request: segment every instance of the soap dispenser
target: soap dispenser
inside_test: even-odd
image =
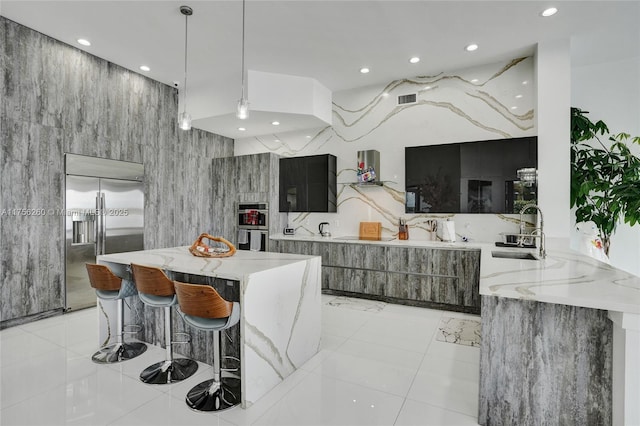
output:
[[[400,218],[399,221],[399,226],[398,239],[401,240],[408,240],[409,236],[408,230],[408,226],[406,223],[406,219]]]

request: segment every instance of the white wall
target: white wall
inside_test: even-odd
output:
[[[544,230],[547,237],[562,238],[568,242],[571,224],[569,212],[570,200],[570,89],[571,85],[570,64],[570,46],[569,39],[561,39],[538,44],[536,58],[537,116],[539,167],[539,204],[544,213],[545,223]]]
[[[333,125],[312,131],[271,135],[235,140],[235,156],[270,151],[286,156],[298,156],[330,153],[337,156],[338,182],[338,212],[334,214],[290,214],[290,223],[302,234],[317,233],[317,224],[322,221],[331,222],[333,235],[357,235],[359,221],[380,221],[383,225],[383,235],[395,235],[399,216],[408,217],[411,239],[427,239],[427,219],[450,217],[456,224],[458,238],[466,237],[471,241],[495,241],[501,238],[499,232],[514,232],[518,230],[518,215],[465,214],[455,215],[416,214],[410,215],[404,213],[404,147],[529,136],[536,135],[534,112],[536,94],[533,57],[451,71],[428,77],[416,77],[393,81],[385,85],[374,86],[333,93]],[[379,150],[381,158],[381,179],[387,182],[384,187],[363,188],[350,186],[346,183],[356,181],[356,166],[357,150]],[[397,96],[416,92],[418,101],[414,104],[397,106]]]
[[[603,120],[613,133],[626,132],[634,136],[640,135],[640,56],[620,61],[588,65],[572,68],[572,82],[571,105],[590,112],[588,116],[592,121]],[[610,259],[613,265],[640,276],[640,225],[630,227],[622,222],[611,240]],[[635,154],[640,155],[640,146],[634,145]]]

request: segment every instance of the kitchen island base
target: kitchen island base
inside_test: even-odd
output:
[[[320,257],[273,253],[241,251],[230,257],[213,259],[194,257],[188,251],[188,247],[171,248],[105,255],[98,257],[98,263],[108,265],[116,275],[128,278],[127,264],[134,263],[162,268],[171,279],[214,286],[226,300],[239,301],[241,308],[240,323],[229,330],[229,338],[222,334],[222,351],[224,355],[240,358],[238,374],[241,380],[241,406],[246,408],[255,402],[316,354],[319,350],[321,329],[321,268]],[[193,329],[186,325],[178,313],[173,310],[174,330],[191,334],[191,345],[175,346],[174,351],[206,363],[212,362],[213,350],[212,333]],[[146,309],[136,297],[130,301],[131,310],[126,317],[132,322],[144,325],[144,333],[139,336],[143,340],[153,344],[163,341],[162,318],[157,315],[157,309]],[[101,314],[101,330],[105,330],[113,316],[107,308]]]
[[[482,335],[480,359],[480,382],[479,425],[544,425],[551,424],[574,425],[612,425],[612,370],[613,326],[607,315],[607,311],[566,305],[488,296],[482,296]]]

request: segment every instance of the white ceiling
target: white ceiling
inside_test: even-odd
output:
[[[248,0],[246,6],[246,64],[248,69],[314,78],[334,92],[419,75],[432,75],[440,72],[506,60],[533,53],[537,42],[571,37],[573,66],[640,56],[640,1],[475,1],[327,0]],[[233,115],[240,93],[242,0],[122,1],[58,1],[0,0],[0,15],[136,72],[141,64],[150,65],[151,71],[143,74],[170,85],[177,80],[182,87],[184,75],[184,16],[178,11],[181,5],[190,5],[195,12],[189,19],[189,68],[187,108],[194,118],[194,127],[237,138],[274,132],[269,126],[275,114],[254,114],[243,123]],[[303,117],[290,116],[280,117],[279,132],[300,128]],[[560,11],[551,18],[540,18],[540,12],[548,6],[556,6]],[[84,48],[75,42],[80,36],[89,39],[93,45]],[[472,42],[481,47],[470,54],[463,47]],[[418,64],[409,64],[408,58],[415,55],[422,59]],[[358,71],[364,65],[372,71],[365,75]],[[240,125],[247,128],[246,132],[237,131]]]

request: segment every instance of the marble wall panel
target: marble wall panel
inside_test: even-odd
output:
[[[2,208],[63,208],[64,169],[63,164],[64,152],[143,163],[145,167],[145,249],[191,244],[199,232],[210,229],[212,196],[209,187],[211,157],[233,155],[233,140],[195,129],[185,132],[177,129],[178,94],[175,89],[65,44],[0,16],[0,79],[2,138]],[[0,323],[48,310],[64,308],[63,274],[64,260],[63,217],[54,216],[38,219],[33,217],[12,218],[2,217],[2,240],[13,243],[2,247],[2,300],[0,304]]]
[[[518,215],[486,214],[405,214],[405,166],[404,151],[405,147],[536,135],[534,110],[535,106],[534,62],[532,56],[503,62],[444,72],[431,76],[421,76],[399,79],[383,84],[336,92],[333,96],[332,126],[240,139],[235,146],[235,155],[244,155],[263,152],[273,152],[286,157],[324,154],[329,153],[337,156],[337,213],[290,213],[290,222],[300,236],[316,234],[318,222],[331,222],[331,230],[334,235],[357,235],[360,221],[380,221],[383,226],[383,236],[397,236],[399,217],[407,217],[411,239],[430,240],[429,220],[448,217],[455,222],[458,241],[464,237],[471,241],[497,241],[501,232],[518,232]],[[379,179],[386,182],[380,187],[355,187],[357,151],[376,149],[380,152]],[[417,101],[411,104],[397,105],[398,95],[416,94]],[[280,141],[274,143],[274,135]]]
[[[546,425],[550,424],[569,425],[612,425],[612,324],[605,311],[572,306],[487,296],[482,296],[482,337],[481,341],[479,421],[480,425]]]

